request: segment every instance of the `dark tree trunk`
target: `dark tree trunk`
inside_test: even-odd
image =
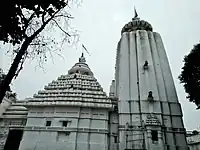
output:
[[[23,56],[25,54],[28,47],[31,42],[30,38],[27,38],[23,43],[19,51],[15,57],[15,58],[9,70],[9,71],[5,77],[5,79],[1,82],[0,87],[0,103],[1,103],[6,93],[7,89],[8,89],[10,84],[16,73],[18,69],[18,67]]]
[[[25,41],[23,43],[13,62],[10,68],[8,73],[3,81],[1,82],[0,87],[0,103],[1,103],[6,93],[6,90],[9,86],[17,71],[21,60],[24,55],[26,52],[30,43],[36,38],[39,33],[40,35],[40,33],[45,27],[53,18],[61,9],[57,10],[49,19],[47,19],[35,33],[29,37],[27,37]]]

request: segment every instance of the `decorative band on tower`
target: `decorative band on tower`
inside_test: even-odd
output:
[[[151,24],[146,21],[142,20],[139,19],[141,18],[139,18],[137,13],[135,9],[135,15],[133,19],[132,17],[132,21],[131,21],[125,25],[122,29],[121,34],[123,34],[125,32],[129,32],[139,30],[153,31],[153,29],[151,25]]]

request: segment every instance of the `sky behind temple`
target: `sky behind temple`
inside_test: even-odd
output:
[[[182,106],[184,117],[184,121],[186,128],[190,130],[195,129],[199,126],[200,128],[200,120],[198,119],[200,115],[200,111],[197,111],[195,105],[187,101],[183,86],[179,83],[178,76],[180,73],[183,62],[182,62],[184,55],[188,54],[194,44],[198,43],[200,39],[200,10],[199,8],[200,4],[199,0],[138,0],[82,0],[81,6],[72,8],[72,15],[76,18],[72,21],[71,25],[80,31],[80,41],[75,48],[65,46],[61,53],[64,58],[56,55],[53,60],[44,65],[44,70],[39,68],[36,61],[27,61],[18,78],[12,83],[12,89],[17,92],[19,99],[23,99],[27,97],[30,97],[39,90],[43,90],[44,86],[62,74],[67,74],[67,72],[78,60],[81,54],[82,50],[80,45],[83,43],[87,48],[91,56],[90,56],[85,53],[87,62],[105,91],[108,93],[111,81],[114,77],[114,71],[117,43],[121,37],[120,33],[123,26],[130,21],[134,14],[133,8],[135,4],[140,18],[146,20],[152,24],[154,31],[160,33],[163,40],[170,64],[180,102]],[[11,63],[11,59],[10,55],[6,54],[6,49],[2,49],[0,52],[0,67],[6,72]]]

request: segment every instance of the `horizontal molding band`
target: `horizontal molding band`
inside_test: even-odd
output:
[[[104,129],[99,129],[83,128],[72,128],[66,127],[68,128],[60,127],[44,127],[34,126],[30,127],[26,126],[14,126],[10,125],[7,127],[1,127],[0,125],[0,128],[4,128],[17,129],[21,129],[25,131],[37,131],[52,132],[80,132],[95,133],[100,133],[107,134],[109,133],[108,130]]]
[[[152,113],[143,112],[139,113],[141,112],[135,113],[131,112],[127,112],[121,113],[119,111],[118,115],[131,115],[129,114],[134,115],[146,114],[150,114]],[[174,116],[181,117],[184,115],[180,114],[181,115],[167,113],[158,113],[154,112],[155,115],[159,115],[168,116]]]

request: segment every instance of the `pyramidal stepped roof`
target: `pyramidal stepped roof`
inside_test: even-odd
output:
[[[45,85],[44,90],[38,91],[38,94],[34,94],[33,98],[26,99],[28,100],[28,101],[26,105],[36,105],[40,106],[49,105],[54,105],[67,106],[65,105],[74,106],[86,107],[105,108],[110,108],[112,107],[111,100],[109,100],[106,94],[103,90],[103,89],[94,76],[93,73],[87,64],[84,56],[82,53],[82,55],[79,59],[78,63],[77,63],[69,70],[67,75],[62,75],[56,80],[54,80],[46,86]]]

